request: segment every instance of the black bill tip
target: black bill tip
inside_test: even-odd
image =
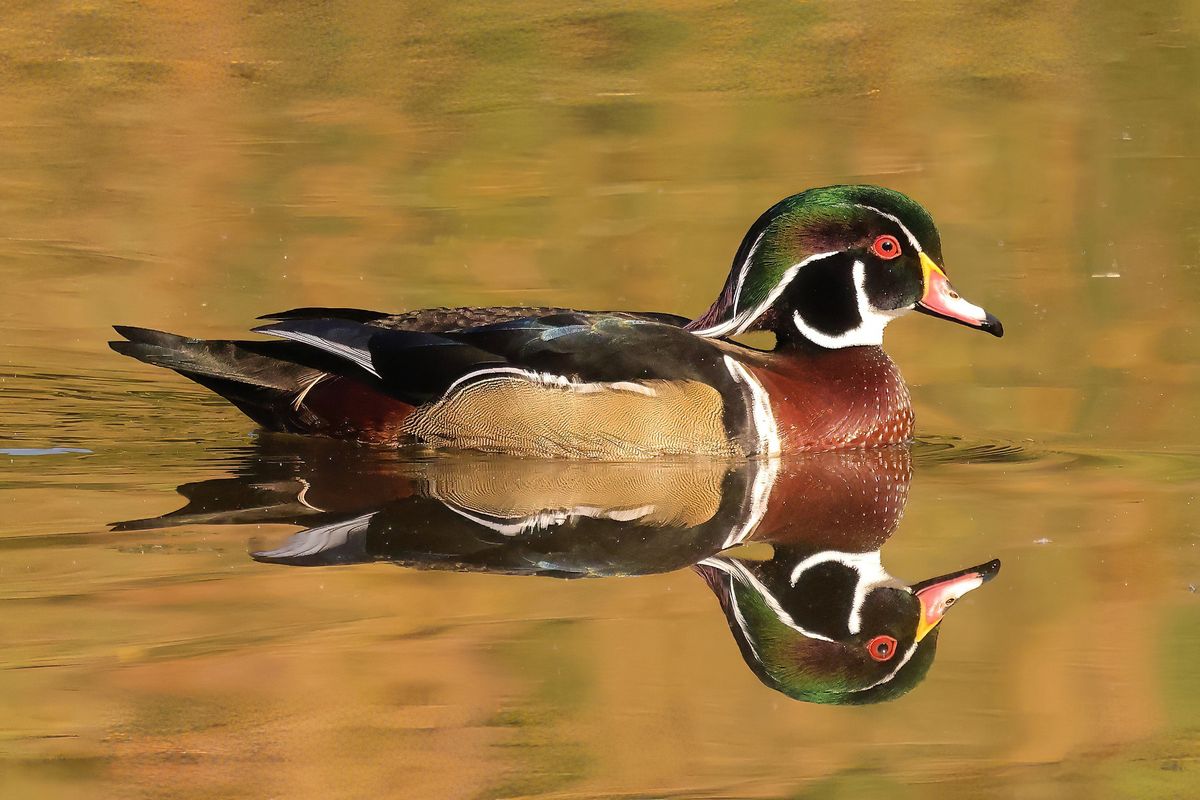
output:
[[[980,329],[998,338],[1003,337],[1004,333],[1004,329],[1002,323],[993,315],[987,312],[984,322],[980,325]]]

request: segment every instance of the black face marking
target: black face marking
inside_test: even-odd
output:
[[[911,253],[891,261],[882,260],[869,255],[865,263],[864,289],[872,306],[881,310],[892,310],[912,306],[921,298],[923,278],[916,254]]]
[[[903,653],[914,641],[917,623],[920,613],[920,604],[915,595],[901,589],[890,587],[881,587],[869,592],[862,608],[862,635],[864,642],[876,634],[888,634],[897,640],[899,653]]]
[[[863,321],[858,309],[857,294],[853,276],[853,260],[846,253],[812,262],[801,268],[788,287],[786,306],[797,311],[807,326],[823,334],[830,336],[839,336],[860,326]]]
[[[850,566],[831,561],[817,564],[804,571],[799,581],[792,589],[779,599],[782,607],[790,614],[795,622],[803,628],[839,641],[850,639],[849,620],[854,604],[854,593],[860,578],[859,572]]]

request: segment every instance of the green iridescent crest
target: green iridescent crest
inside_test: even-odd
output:
[[[937,262],[941,262],[940,238],[930,215],[917,202],[894,190],[868,185],[839,185],[808,190],[784,199],[764,212],[746,234],[734,258],[731,270],[720,296],[707,313],[688,327],[707,335],[726,335],[752,329],[755,322],[774,302],[800,268],[809,261],[830,257],[860,243],[881,225],[895,225],[907,240],[906,244],[927,253]]]
[[[923,680],[932,664],[936,652],[937,634],[936,629],[915,646],[910,640],[894,662],[880,664],[868,659],[864,649],[851,642],[830,641],[815,635],[807,635],[785,621],[760,592],[743,585],[736,585],[729,599],[736,607],[740,625],[734,632],[747,663],[765,684],[797,700],[821,704],[860,705],[889,701],[907,693]]]

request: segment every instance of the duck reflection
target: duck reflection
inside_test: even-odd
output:
[[[612,464],[490,459],[402,462],[385,455],[364,457],[362,449],[306,445],[307,452],[286,451],[270,436],[236,477],[180,486],[188,505],[162,517],[116,524],[124,530],[187,524],[286,522],[306,526],[277,547],[251,554],[258,561],[295,567],[387,561],[408,567],[571,578],[645,575],[692,567],[714,593],[745,661],[764,684],[800,701],[843,704],[873,703],[898,698],[922,680],[933,661],[941,621],[949,606],[997,574],[1000,564],[994,561],[907,586],[882,567],[880,550],[899,526],[912,473],[907,448],[819,454],[799,459],[739,462],[701,461]]]

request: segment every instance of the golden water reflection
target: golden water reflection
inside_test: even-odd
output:
[[[713,460],[640,464],[560,463],[514,459],[444,459],[406,464],[347,485],[345,467],[361,467],[362,449],[330,443],[316,467],[270,458],[277,444],[291,437],[267,436],[263,453],[248,464],[272,466],[267,471],[179,487],[188,502],[184,508],[157,518],[117,523],[115,530],[130,531],[180,525],[291,522],[308,526],[277,547],[252,554],[259,562],[297,566],[327,566],[387,562],[415,568],[563,578],[640,576],[693,567],[715,594],[746,664],[765,684],[795,699],[830,704],[864,704],[896,699],[921,682],[932,663],[944,612],[965,594],[996,575],[999,561],[908,586],[885,572],[879,551],[897,527],[906,503],[911,472],[908,448],[822,454],[796,460],[727,463]]]
[[[192,3],[9,3],[0,26],[0,287],[0,797],[720,796],[775,797],[1177,797],[1192,793],[1200,745],[1197,499],[1200,484],[1197,171],[1200,164],[1200,5],[1189,0],[1144,6],[847,4],[607,5]],[[912,386],[921,436],[904,522],[885,550],[887,571],[910,581],[999,557],[1004,571],[950,615],[925,682],[897,701],[852,709],[792,702],[750,673],[710,590],[688,570],[609,580],[566,581],[362,565],[298,570],[254,562],[246,551],[277,547],[298,529],[266,521],[109,532],[110,521],[155,518],[177,507],[176,486],[269,473],[269,460],[317,468],[329,459],[298,443],[266,456],[243,417],[175,376],[124,363],[104,347],[113,321],[220,338],[265,311],[316,304],[383,308],[530,303],[698,314],[713,299],[744,230],[763,208],[801,188],[838,182],[884,183],[919,199],[939,222],[950,276],[1006,322],[1001,342],[918,318],[896,322],[886,344]],[[352,487],[396,468],[386,453],[340,467]]]

